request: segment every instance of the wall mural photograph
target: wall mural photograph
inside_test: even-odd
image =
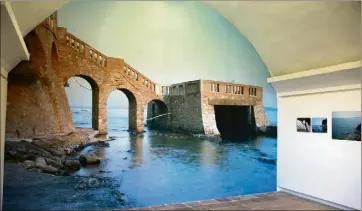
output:
[[[9,75],[6,139],[24,139],[39,138],[31,143],[24,142],[6,142],[5,158],[4,210],[77,210],[130,208],[228,197],[240,195],[276,191],[277,145],[277,103],[275,89],[266,81],[271,75],[260,55],[246,37],[225,18],[205,3],[194,1],[147,2],[115,1],[69,1],[26,36],[25,40],[30,50],[31,62],[16,67]],[[44,75],[48,84],[19,82],[18,74],[29,69],[37,71],[33,76]],[[310,119],[300,123],[310,131]],[[59,33],[59,38],[54,39],[48,29]],[[53,45],[44,44],[42,40],[55,40]],[[22,115],[30,110],[37,112],[33,115]],[[49,64],[45,70],[52,74],[44,74],[44,64]],[[48,58],[44,52],[52,52]],[[19,124],[20,120],[27,125]]]
[[[311,132],[311,118],[297,118],[296,124],[297,132]]]
[[[312,121],[312,132],[315,133],[327,133],[327,118],[314,118],[313,116]]]
[[[361,111],[335,111],[337,112],[332,112],[332,139],[340,140],[361,141]]]

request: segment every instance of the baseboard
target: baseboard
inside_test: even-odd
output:
[[[278,186],[276,191],[283,192],[294,195],[298,197],[307,199],[313,201],[319,202],[319,203],[327,205],[333,207],[343,210],[358,210],[358,209],[347,207],[336,203],[321,199],[308,195],[291,190],[284,188]]]

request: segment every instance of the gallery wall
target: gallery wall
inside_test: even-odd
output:
[[[332,138],[332,112],[337,111],[361,111],[361,90],[358,86],[350,90],[346,90],[330,89],[335,91],[330,92],[303,94],[305,95],[291,95],[283,97],[278,97],[278,146],[277,181],[278,188],[291,191],[322,200],[328,203],[335,204],[357,209],[361,209],[361,141],[336,140]],[[296,119],[302,117],[327,117],[327,133],[297,132],[296,125]]]
[[[59,26],[67,28],[69,32],[83,40],[107,56],[122,58],[132,66],[156,82],[162,84],[178,83],[189,80],[207,79],[256,85],[264,87],[264,105],[270,107],[276,107],[276,95],[274,90],[266,80],[270,73],[256,50],[244,36],[228,21],[220,14],[201,2],[179,1],[164,2],[98,1],[75,1],[64,5],[58,12],[58,22]],[[77,99],[82,99],[84,95],[76,90],[71,93],[73,97],[72,102],[77,105]],[[110,104],[116,100],[109,99]]]

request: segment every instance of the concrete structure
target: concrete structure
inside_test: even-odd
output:
[[[224,127],[234,130],[233,125],[237,125],[240,128],[246,127],[246,131],[254,131],[258,128],[261,130],[265,129],[268,123],[263,107],[262,100],[263,99],[261,87],[207,80],[198,80],[175,84],[168,86],[162,86],[163,99],[167,106],[167,110],[154,110],[156,103],[152,102],[148,107],[148,118],[161,115],[167,112],[171,115],[159,117],[148,124],[151,126],[162,125],[174,129],[210,135],[219,135],[220,131],[225,131]],[[242,109],[247,108],[245,117],[236,113],[238,109]],[[234,112],[226,109],[235,107]],[[232,122],[234,116],[238,122]]]
[[[328,115],[332,109],[360,109],[360,83],[356,84],[351,83],[338,86],[333,85],[342,83],[333,79],[329,85],[327,79],[335,78],[331,65],[341,65],[340,70],[346,70],[350,69],[343,63],[360,61],[361,2],[357,1],[337,2],[321,1],[305,2],[230,2],[207,1],[206,3],[222,14],[249,39],[269,68],[272,76],[281,76],[293,73],[298,75],[290,75],[282,80],[278,78],[270,81],[279,93],[280,106],[278,111],[287,112],[280,115],[278,122],[279,127],[278,162],[278,186],[284,191],[289,189],[291,193],[315,200],[321,200],[325,203],[334,204],[360,209],[361,199],[360,185],[361,180],[359,168],[361,153],[357,150],[361,148],[361,142],[348,142],[327,140],[330,136],[324,136],[308,134],[294,134],[289,126],[289,118],[293,118],[294,113],[298,112],[302,115]],[[1,183],[3,166],[7,81],[7,75],[20,61],[29,59],[28,49],[24,44],[23,37],[49,15],[55,11],[66,1],[38,2],[13,2],[1,1],[1,8],[1,154]],[[301,82],[299,75],[312,76],[309,71],[306,75],[297,73],[307,70],[322,68],[329,69],[328,73],[305,78]],[[321,86],[316,83],[311,84],[315,88],[309,89],[309,78],[327,86]],[[314,96],[318,96],[312,104],[304,103]],[[347,104],[341,104],[346,95],[350,97]],[[360,80],[360,77],[348,77],[349,81]],[[290,110],[302,102],[303,106]],[[281,91],[278,87],[288,88]],[[312,156],[307,156],[312,149]],[[360,64],[354,68],[361,68]],[[312,184],[305,181],[313,181]],[[2,182],[0,188],[2,192]]]

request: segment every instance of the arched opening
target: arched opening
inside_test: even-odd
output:
[[[107,100],[107,119],[108,131],[114,131],[137,130],[137,103],[136,99],[134,95],[130,90],[123,88],[117,89],[111,92]]]
[[[97,84],[91,77],[83,75],[77,75],[70,78],[64,84],[69,105],[72,112],[72,117],[76,127],[81,128],[92,128],[96,130],[98,129],[98,114],[99,110],[98,106],[99,98],[99,88]]]
[[[147,105],[145,109],[145,124],[148,128],[153,129],[164,129],[168,128],[168,125],[170,116],[168,112],[168,107],[163,101],[155,99],[157,100],[151,100]]]

